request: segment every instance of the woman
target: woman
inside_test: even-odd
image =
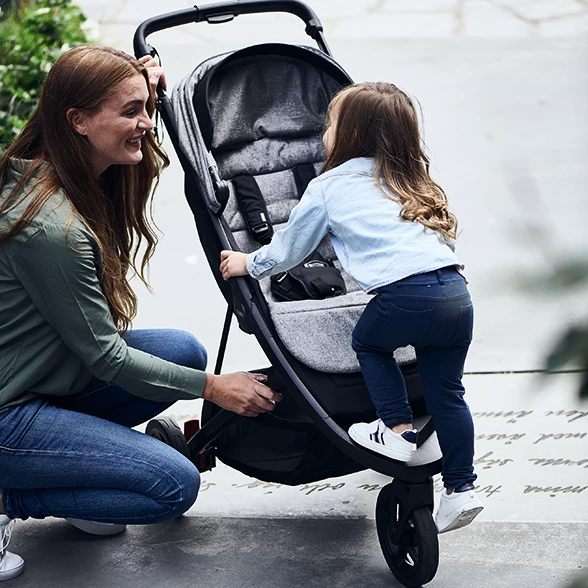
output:
[[[180,330],[134,331],[128,329],[136,311],[137,300],[126,278],[130,269],[142,279],[156,242],[146,213],[152,189],[168,160],[152,135],[155,87],[166,79],[155,61],[147,55],[139,61],[108,47],[80,46],[63,53],[48,73],[36,111],[0,162],[0,582],[21,574],[24,560],[6,550],[15,518],[63,517],[89,533],[112,534],[124,530],[126,524],[145,524],[173,519],[187,510],[196,499],[200,476],[193,464],[171,448],[130,428],[156,415],[179,399],[204,398],[244,416],[255,416],[273,408],[280,396],[261,383],[262,376],[241,373],[216,376],[204,373],[207,353],[194,337]],[[138,260],[139,246],[145,253]]]

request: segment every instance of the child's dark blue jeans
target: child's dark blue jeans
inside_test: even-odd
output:
[[[352,343],[379,417],[388,426],[412,422],[412,413],[408,402],[403,376],[393,356],[394,349],[410,345],[414,346],[428,411],[432,415],[444,459],[442,475],[445,487],[454,488],[476,479],[473,469],[474,433],[472,417],[464,397],[465,390],[462,383],[464,365],[473,330],[473,307],[464,277],[453,266],[411,276],[378,289],[377,294],[368,304],[354,330]]]

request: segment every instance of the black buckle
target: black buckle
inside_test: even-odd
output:
[[[254,226],[252,226],[252,230],[255,234],[256,236],[263,235],[263,234],[268,232],[269,231],[269,227],[268,223],[261,223],[261,224]]]

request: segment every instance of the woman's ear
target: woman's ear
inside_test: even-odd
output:
[[[66,117],[71,127],[79,134],[84,136],[87,135],[86,122],[86,117],[83,111],[77,108],[70,108],[66,113]]]

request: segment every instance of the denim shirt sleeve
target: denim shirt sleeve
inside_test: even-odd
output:
[[[251,277],[259,279],[285,271],[297,265],[314,251],[329,229],[328,217],[320,181],[316,178],[309,185],[298,204],[293,209],[285,228],[275,233],[271,243],[248,255],[246,262],[248,272]]]

